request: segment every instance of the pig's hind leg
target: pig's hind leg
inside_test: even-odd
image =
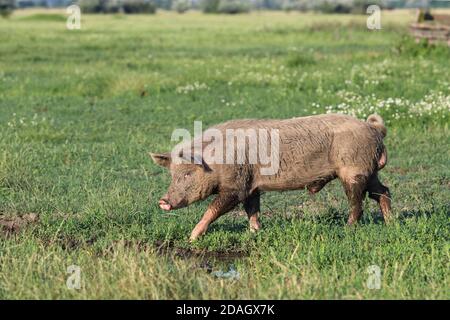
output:
[[[369,181],[367,189],[368,189],[369,197],[377,202],[383,215],[385,222],[389,222],[391,209],[391,197],[389,189],[380,182],[378,176],[375,174]]]
[[[261,227],[261,226],[258,220],[258,216],[260,212],[260,195],[259,191],[256,191],[244,201],[244,208],[247,214],[249,221],[250,231],[255,232],[257,232]]]
[[[233,209],[239,202],[238,198],[236,195],[229,193],[219,193],[216,198],[212,201],[207,210],[200,221],[193,230],[190,237],[191,242],[195,240],[200,236],[204,234],[207,230],[209,225],[219,217],[225,213]]]
[[[350,214],[348,220],[348,225],[352,225],[356,223],[361,218],[363,211],[362,207],[364,196],[365,198],[368,182],[368,178],[366,174],[360,173],[352,169],[343,169],[340,174],[339,177],[342,183],[349,202],[350,208]]]

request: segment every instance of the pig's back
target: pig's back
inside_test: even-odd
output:
[[[264,190],[293,190],[303,188],[309,184],[322,180],[329,180],[335,177],[340,167],[345,166],[371,166],[377,147],[381,140],[376,133],[367,123],[346,115],[332,114],[302,117],[280,120],[236,120],[227,122],[214,127],[222,131],[228,129],[277,129],[280,137],[279,150],[279,168],[276,174],[262,176],[259,165],[253,166],[253,188]]]

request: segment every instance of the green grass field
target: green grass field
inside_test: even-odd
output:
[[[407,35],[407,25],[411,18],[409,11],[383,13],[381,31],[367,31],[365,16],[264,13],[230,16],[190,13],[183,15],[160,12],[154,16],[82,15],[82,30],[66,30],[64,12],[19,11],[9,19],[0,19],[0,257],[0,299],[89,299],[93,298],[184,299],[391,299],[450,299],[449,249],[450,171],[450,53],[447,47],[416,45]],[[169,140],[174,128],[193,129],[193,120],[201,120],[205,126],[236,118],[286,118],[329,112],[344,112],[363,118],[375,111],[383,116],[389,129],[385,142],[389,155],[388,165],[380,173],[382,181],[391,188],[395,221],[386,227],[374,202],[366,199],[364,218],[357,227],[346,227],[347,200],[337,180],[312,198],[305,191],[264,194],[262,198],[262,231],[255,235],[248,231],[247,217],[239,210],[220,218],[200,240],[190,245],[187,238],[207,206],[208,201],[168,214],[158,208],[157,201],[171,181],[168,173],[153,163],[146,152],[168,151],[175,143]],[[67,289],[68,266],[80,266],[81,289]],[[381,272],[381,289],[368,289],[368,266],[378,265]],[[238,279],[217,277],[214,272],[234,269],[241,275]]]

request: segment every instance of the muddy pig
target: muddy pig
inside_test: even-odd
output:
[[[258,218],[260,207],[260,196],[262,192],[306,189],[313,194],[318,192],[331,180],[339,178],[347,195],[350,208],[348,224],[353,224],[359,220],[362,214],[362,203],[366,193],[378,203],[385,220],[390,218],[390,190],[380,182],[377,172],[385,166],[387,161],[387,152],[382,140],[386,135],[386,128],[380,115],[370,115],[366,122],[342,114],[326,114],[281,120],[234,120],[214,126],[193,139],[179,144],[170,152],[161,154],[149,153],[155,163],[169,169],[172,179],[167,193],[159,201],[160,208],[167,211],[181,208],[208,197],[213,194],[217,195],[191,233],[190,240],[193,241],[206,232],[209,225],[222,215],[242,203],[249,220],[250,230],[256,231],[261,228]],[[269,152],[272,156],[268,162],[265,158]],[[260,153],[255,155],[256,148]]]

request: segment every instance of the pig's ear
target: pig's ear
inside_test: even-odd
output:
[[[192,157],[191,163],[192,163],[202,168],[203,170],[208,171],[212,171],[211,169],[205,161],[201,155],[196,155],[195,153]]]
[[[153,153],[149,153],[150,156],[155,163],[161,166],[168,168],[170,165],[171,161],[171,157],[170,153],[158,154]]]
[[[198,154],[193,154],[188,158],[186,155],[185,156],[181,150],[179,156],[182,160],[183,161],[188,164],[193,164],[200,167],[206,171],[212,171],[210,167],[208,165],[204,160],[202,156]]]

